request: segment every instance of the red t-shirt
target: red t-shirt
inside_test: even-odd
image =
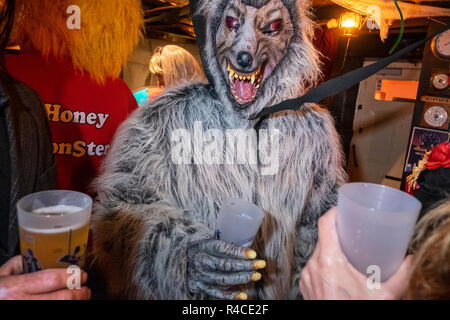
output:
[[[19,54],[6,54],[6,63],[9,73],[35,90],[40,96],[46,107],[53,138],[53,149],[56,160],[59,189],[72,190],[93,194],[87,189],[94,177],[98,175],[101,162],[109,150],[112,139],[118,127],[137,106],[137,102],[129,89],[122,79],[108,79],[104,85],[97,84],[87,73],[76,72],[70,63],[51,58],[47,59],[42,58],[38,53],[28,52]]]

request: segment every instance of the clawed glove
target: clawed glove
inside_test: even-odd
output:
[[[259,281],[262,275],[254,270],[263,269],[267,263],[263,260],[255,260],[256,256],[256,252],[250,249],[233,245],[222,241],[211,239],[191,242],[188,248],[188,288],[191,293],[202,293],[214,298],[232,300],[236,299],[247,300],[247,294],[243,292],[230,290],[229,288],[236,285],[242,285],[252,281]]]

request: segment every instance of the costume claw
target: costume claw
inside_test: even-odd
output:
[[[250,249],[251,250],[247,250],[246,252],[246,256],[251,259],[255,259],[257,255],[255,251]]]
[[[259,261],[256,261],[254,265],[255,269],[264,269],[266,266],[266,261],[262,260],[257,260]]]
[[[260,280],[262,278],[262,274],[258,272],[256,272],[252,275],[251,280],[255,282]]]
[[[242,292],[240,293],[236,296],[237,301],[238,300],[246,300],[248,299],[248,295],[246,293]]]

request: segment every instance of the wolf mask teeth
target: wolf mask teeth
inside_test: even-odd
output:
[[[246,104],[252,102],[256,98],[257,92],[260,87],[260,84],[263,78],[263,72],[261,72],[262,68],[261,66],[253,73],[244,74],[234,70],[232,66],[228,63],[227,69],[229,77],[230,87],[233,96],[239,104]]]

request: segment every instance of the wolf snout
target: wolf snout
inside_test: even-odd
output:
[[[238,65],[244,69],[248,68],[252,65],[253,61],[253,57],[250,53],[245,51],[242,51],[238,53],[237,57],[237,61]]]

